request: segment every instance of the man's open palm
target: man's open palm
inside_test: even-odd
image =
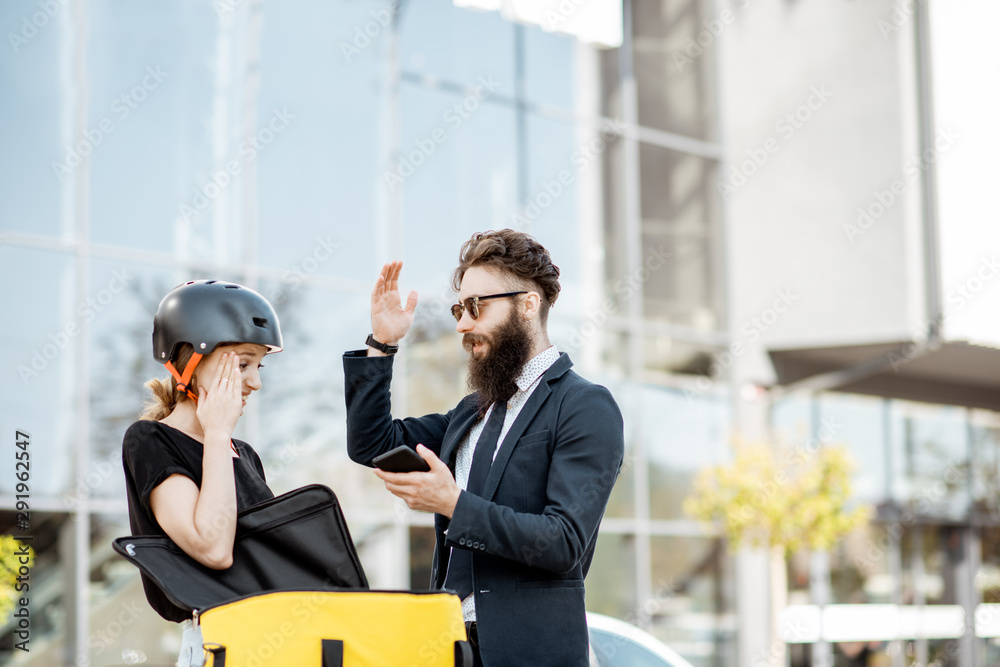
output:
[[[381,343],[394,345],[405,336],[412,325],[417,301],[417,292],[411,291],[408,296],[405,308],[401,308],[401,299],[398,287],[398,281],[403,261],[394,261],[384,265],[372,291],[371,304],[371,322],[374,338]]]

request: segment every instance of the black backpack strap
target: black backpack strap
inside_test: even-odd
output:
[[[342,640],[322,639],[322,667],[343,667],[343,659],[344,649]]]
[[[454,641],[454,663],[455,667],[473,667],[474,663],[474,658],[471,646],[467,641],[461,640]]]
[[[226,649],[223,645],[206,643],[207,644],[203,644],[203,649],[211,654],[212,658],[212,667],[225,667],[226,661]]]

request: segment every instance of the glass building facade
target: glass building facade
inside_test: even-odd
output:
[[[177,649],[176,629],[147,608],[135,570],[112,554],[109,540],[128,533],[120,455],[121,435],[142,409],[145,379],[166,374],[150,353],[151,318],[161,297],[182,280],[215,277],[251,285],[276,304],[286,350],[266,360],[262,390],[254,396],[235,434],[257,448],[276,494],[309,483],[325,483],[337,492],[374,588],[426,588],[432,544],[431,516],[407,510],[371,473],[346,458],[341,353],[364,346],[372,281],[384,260],[403,259],[403,289],[420,293],[417,320],[396,362],[393,412],[400,417],[450,409],[464,393],[464,356],[447,307],[455,300],[448,281],[461,243],[477,230],[510,227],[532,233],[549,249],[562,272],[562,294],[550,317],[550,335],[583,375],[612,389],[626,417],[627,459],[606,515],[587,587],[589,608],[642,625],[697,665],[735,665],[731,559],[722,542],[685,517],[679,509],[695,469],[726,459],[732,408],[726,382],[711,382],[699,393],[684,392],[684,374],[706,373],[711,353],[726,343],[720,205],[712,183],[719,154],[712,49],[679,71],[670,57],[680,36],[697,27],[707,11],[698,0],[625,3],[625,45],[606,51],[489,13],[456,8],[447,0],[395,3],[355,0],[271,4],[252,1],[149,3],[9,2],[0,7],[0,22],[16,36],[0,54],[0,202],[0,298],[10,318],[0,334],[2,454],[13,461],[16,429],[31,434],[31,533],[38,556],[32,575],[32,650],[26,664],[110,664],[172,661]],[[14,474],[0,476],[2,531],[16,533]],[[0,631],[0,663],[14,655],[10,621]]]

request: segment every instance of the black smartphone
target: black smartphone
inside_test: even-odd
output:
[[[402,445],[394,449],[373,459],[371,464],[380,469],[389,472],[407,472],[420,471],[425,472],[430,470],[428,465],[415,450],[405,445]]]

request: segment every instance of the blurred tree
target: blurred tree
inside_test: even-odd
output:
[[[847,448],[842,446],[824,446],[812,451],[806,448],[782,451],[765,444],[738,444],[731,463],[703,469],[695,479],[693,492],[684,502],[684,511],[698,520],[720,524],[733,550],[746,543],[750,546],[777,548],[783,557],[805,547],[824,552],[850,531],[866,524],[871,510],[863,505],[850,509],[851,475],[855,467]]]
[[[23,544],[14,537],[9,535],[1,535],[0,540],[0,620],[6,620],[13,610],[19,596],[15,588],[21,567],[25,566],[31,568],[34,562],[34,551],[28,546],[27,564],[21,560],[24,556],[22,549]]]
[[[778,619],[787,599],[787,580],[786,557],[803,548],[826,552],[839,540],[855,529],[867,525],[872,509],[866,505],[851,507],[851,476],[855,467],[847,447],[826,445],[815,448],[782,449],[763,443],[737,443],[732,462],[704,469],[696,476],[692,493],[684,502],[684,512],[697,519],[719,525],[733,550],[745,546],[769,549],[770,553],[772,627],[771,638],[772,651],[784,652],[784,643],[778,631]]]

